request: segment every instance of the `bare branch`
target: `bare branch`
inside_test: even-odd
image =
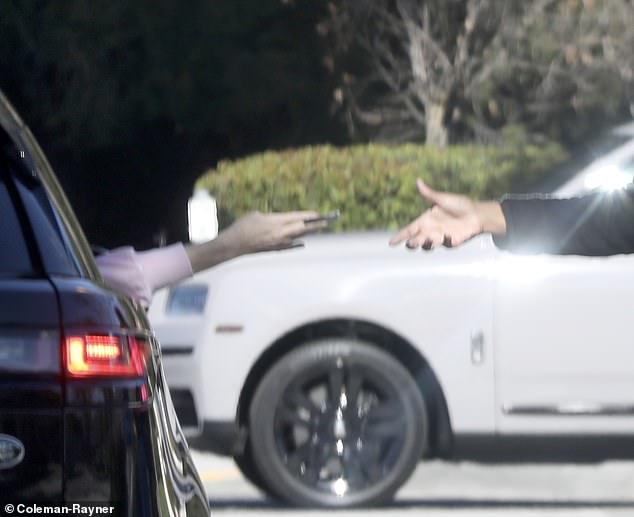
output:
[[[337,27],[341,39],[354,47],[355,57],[355,82],[346,90],[350,112],[361,124],[372,124],[374,135],[385,135],[400,130],[408,134],[433,133],[439,142],[448,140],[442,135],[460,124],[476,138],[491,139],[498,133],[488,125],[520,120],[530,123],[558,123],[556,114],[577,106],[597,106],[606,87],[615,95],[620,91],[634,101],[634,0],[450,0],[332,0],[338,4],[338,17],[347,21]],[[408,124],[413,125],[417,130],[407,131]],[[360,73],[360,62],[366,69]]]

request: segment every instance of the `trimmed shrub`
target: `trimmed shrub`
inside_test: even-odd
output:
[[[550,169],[565,158],[565,152],[556,143],[540,146],[520,144],[501,146],[455,146],[439,149],[413,144],[394,146],[371,144],[338,148],[326,145],[257,154],[239,160],[219,162],[216,168],[208,170],[196,183],[195,189],[208,189],[217,200],[222,228],[235,218],[251,210],[274,211],[313,209],[320,211],[341,210],[341,218],[335,226],[337,230],[398,228],[419,214],[424,206],[415,188],[415,179],[420,177],[435,189],[459,192],[480,199],[499,197],[517,183],[530,183],[538,180]]]

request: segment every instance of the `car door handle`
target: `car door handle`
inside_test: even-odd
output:
[[[484,360],[484,336],[483,332],[479,331],[471,334],[471,360],[472,364],[477,365],[481,364]]]

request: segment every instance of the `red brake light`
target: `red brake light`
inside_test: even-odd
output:
[[[66,339],[65,364],[67,373],[75,377],[107,376],[122,377],[138,377],[143,375],[145,370],[145,348],[142,342],[133,337],[110,335],[85,335],[83,336],[71,336]]]
[[[117,360],[121,355],[121,351],[119,339],[118,337],[110,336],[87,336],[86,343],[86,359],[103,360]]]

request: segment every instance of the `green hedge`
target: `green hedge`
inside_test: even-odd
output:
[[[258,154],[234,161],[220,161],[216,168],[208,170],[196,183],[195,189],[208,189],[217,199],[221,227],[227,225],[232,219],[251,210],[278,211],[301,209],[315,209],[320,211],[341,210],[341,217],[335,229],[358,229],[397,228],[420,213],[424,206],[416,191],[415,179],[420,176],[433,188],[464,193],[477,198],[495,198],[510,190],[515,184],[536,181],[547,171],[566,157],[564,152],[556,143],[541,146],[513,144],[504,146],[454,146],[441,150],[414,144],[395,146],[371,144],[338,148],[325,145]]]

